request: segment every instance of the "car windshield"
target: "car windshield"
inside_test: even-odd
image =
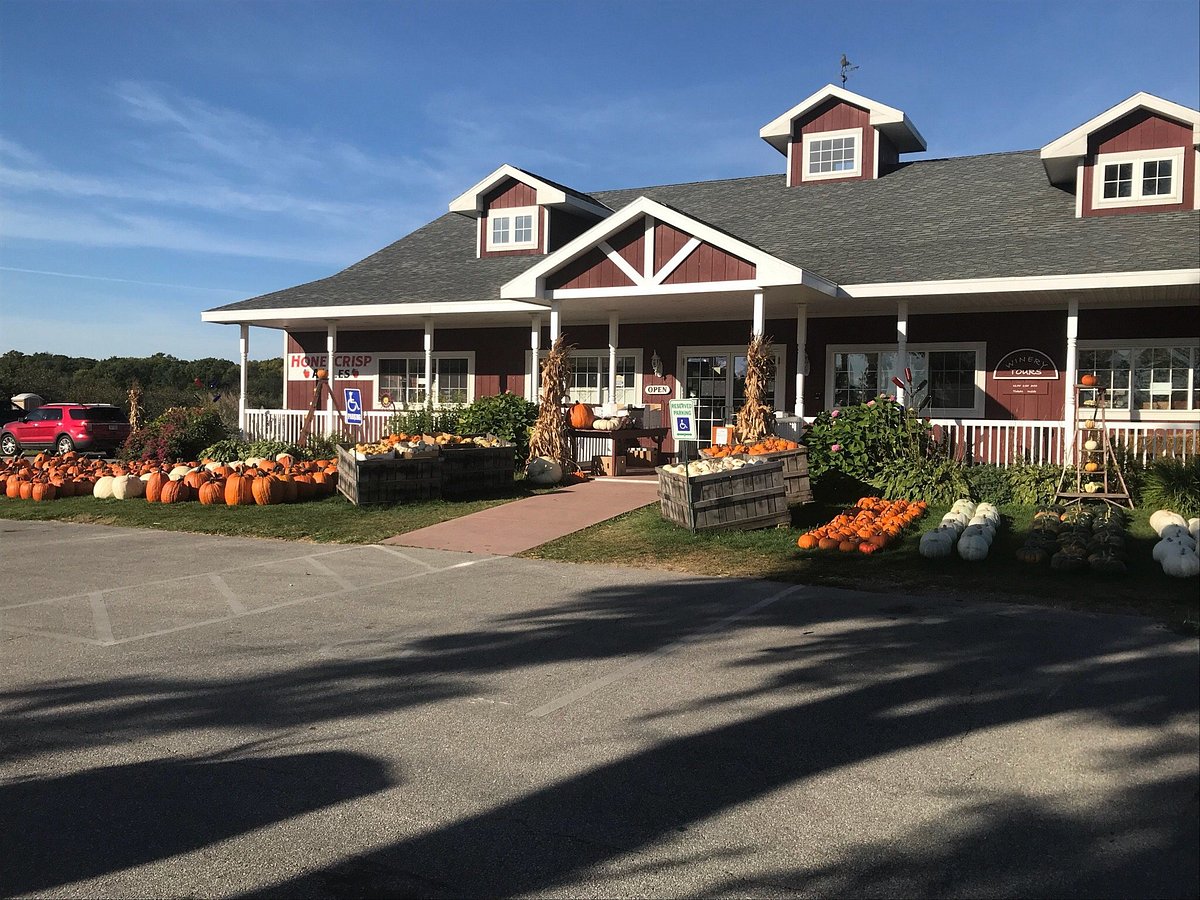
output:
[[[122,410],[115,407],[92,407],[94,408],[71,410],[71,419],[109,423],[126,423],[127,419]]]

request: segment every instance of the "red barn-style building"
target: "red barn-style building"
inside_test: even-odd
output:
[[[731,420],[739,404],[746,343],[752,332],[771,335],[777,355],[775,402],[784,430],[821,411],[896,391],[891,378],[907,368],[933,392],[932,416],[979,458],[1002,463],[1020,456],[1059,462],[1079,374],[1092,373],[1109,392],[1109,418],[1155,453],[1153,439],[1166,434],[1171,452],[1194,446],[1200,408],[1200,112],[1141,92],[1035,150],[945,159],[908,159],[927,143],[905,112],[829,84],[763,127],[759,135],[786,158],[782,174],[585,193],[508,164],[500,167],[450,202],[447,214],[333,276],[203,312],[203,321],[240,325],[244,373],[249,325],[280,329],[286,353],[282,410],[245,410],[241,424],[250,434],[294,437],[312,395],[312,369],[328,367],[335,388],[360,387],[369,427],[380,428],[397,408],[466,402],[505,390],[535,399],[538,352],[561,333],[575,346],[572,399],[643,406],[679,397],[697,397],[702,431]]]

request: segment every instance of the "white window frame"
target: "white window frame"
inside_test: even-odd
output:
[[[803,133],[802,138],[802,180],[811,181],[847,178],[861,176],[862,170],[863,142],[863,128],[853,128],[840,130],[812,133]],[[812,172],[810,166],[810,146],[813,142],[850,137],[855,138],[854,153],[854,164],[853,169],[828,172]]]
[[[951,352],[971,351],[975,353],[974,406],[969,408],[928,408],[924,414],[934,418],[984,418],[987,398],[986,387],[986,342],[936,342],[932,343],[909,343],[906,347],[906,353]],[[832,403],[834,379],[834,356],[839,353],[874,353],[887,352],[898,353],[898,344],[854,344],[828,345],[826,349],[824,404],[826,410],[832,410],[836,405]],[[894,373],[888,375],[881,392],[885,394],[895,394],[895,387],[891,382]]]
[[[486,241],[488,251],[500,251],[524,249],[536,249],[539,245],[541,236],[539,227],[537,206],[527,206],[490,210],[488,215]],[[527,215],[533,217],[530,232],[531,238],[527,241],[515,241],[515,221],[516,217]],[[504,242],[497,242],[493,239],[495,223],[504,219],[509,219],[509,240]]]
[[[687,346],[677,348],[675,379],[676,383],[674,396],[680,399],[686,399],[686,358],[722,355],[745,356],[747,352],[747,344],[713,346]],[[779,415],[788,415],[785,405],[787,384],[789,380],[786,366],[787,352],[785,345],[775,344],[772,349],[776,360],[774,410]]]
[[[1182,202],[1184,171],[1184,147],[1144,150],[1098,154],[1093,169],[1092,194],[1092,205],[1093,209],[1120,208],[1178,204]],[[1170,194],[1142,195],[1143,186],[1142,167],[1145,162],[1172,161],[1172,190]],[[1106,166],[1130,162],[1133,167],[1133,194],[1129,197],[1105,198],[1103,194],[1104,186],[1104,171]]]
[[[1189,347],[1200,362],[1200,337],[1191,336],[1174,338],[1138,338],[1132,339],[1078,340],[1077,350],[1127,350],[1134,351],[1172,347]],[[1135,390],[1132,381],[1133,368],[1131,364],[1130,409],[1106,408],[1105,413],[1106,419],[1118,421],[1196,421],[1200,408],[1185,410],[1141,410],[1133,407]],[[1189,373],[1188,397],[1189,403],[1194,402],[1196,372],[1194,366]]]
[[[432,355],[433,375],[426,374],[427,395],[432,395],[434,399],[434,407],[439,408],[443,405],[437,399],[437,362],[442,359],[467,359],[467,398],[465,403],[472,403],[475,397],[476,370],[475,351],[435,351]],[[375,354],[380,364],[385,360],[415,360],[423,362],[425,358],[423,350],[414,352],[388,352]],[[375,401],[377,405],[383,377],[381,364],[375,379]],[[407,406],[394,397],[392,410],[397,411],[418,408],[415,406]],[[432,380],[432,386],[428,383]]]
[[[619,347],[617,351],[617,357],[627,357],[632,356],[634,360],[634,374],[633,399],[626,405],[643,406],[643,396],[644,354],[642,348],[629,348]],[[571,356],[594,356],[601,357],[607,362],[609,351],[607,347],[600,349],[578,348],[572,349]],[[524,380],[526,397],[530,396],[531,384],[530,367],[532,355],[532,349],[527,349],[524,356],[525,374]],[[539,359],[543,359],[547,352],[547,348],[541,348],[539,352]],[[600,388],[607,390],[607,384],[603,384]]]

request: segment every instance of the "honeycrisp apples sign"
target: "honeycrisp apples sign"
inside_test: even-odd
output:
[[[328,353],[289,353],[287,360],[287,380],[308,380],[314,377],[315,370],[323,368],[327,369],[334,380],[359,379],[370,379],[378,376],[378,356],[374,354],[352,353],[335,353],[332,367],[328,365]]]

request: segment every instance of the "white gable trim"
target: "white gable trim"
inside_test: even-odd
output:
[[[1006,277],[913,282],[850,284],[839,286],[840,295],[856,299],[1020,292],[1109,289],[1200,284],[1200,269],[1189,269],[1130,272],[1088,273],[1039,276]]]
[[[549,297],[545,284],[545,278],[604,242],[644,215],[672,226],[718,248],[747,260],[756,266],[755,286],[806,285],[830,296],[836,295],[836,286],[826,279],[782,260],[687,215],[643,196],[633,201],[504,285],[500,292],[501,298],[515,300]],[[650,285],[647,290],[652,293],[663,290],[661,286]]]
[[[781,152],[787,154],[791,139],[793,122],[826,100],[837,99],[868,110],[870,126],[881,131],[896,145],[899,152],[915,152],[927,149],[926,141],[904,112],[832,84],[828,84],[797,105],[765,125],[760,130],[760,137]]]
[[[603,217],[610,215],[611,211],[608,207],[590,203],[509,164],[504,164],[449,203],[449,211],[475,217],[483,212],[483,197],[506,179],[512,179],[535,188],[536,202],[538,206],[558,206],[573,207]]]
[[[311,319],[317,321],[337,320],[347,323],[357,318],[377,318],[383,316],[412,317],[461,314],[539,312],[546,308],[532,300],[521,301],[501,300],[465,301],[387,304],[362,304],[346,306],[334,306],[222,310],[218,309],[202,311],[201,322],[224,323],[250,323],[261,321]]]
[[[606,241],[602,241],[598,246],[601,251],[636,285],[641,285],[647,282],[645,277],[626,260]]]
[[[1141,108],[1192,127],[1192,146],[1200,145],[1200,112],[1145,92],[1139,92],[1096,116],[1046,145],[1039,152],[1051,182],[1057,184],[1069,181],[1074,177],[1076,164],[1086,156],[1088,149],[1088,139],[1094,132]]]
[[[657,285],[662,285],[669,276],[701,245],[701,241],[695,237],[691,237],[664,266],[660,271],[654,274],[652,282]]]

